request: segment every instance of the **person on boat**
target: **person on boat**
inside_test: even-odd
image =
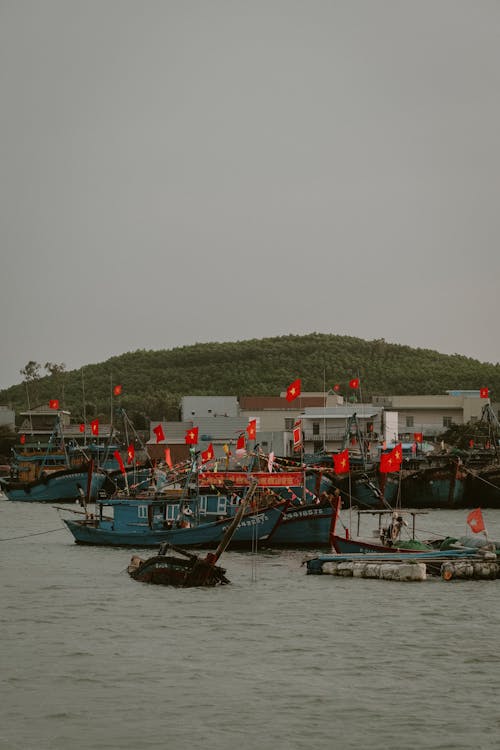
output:
[[[391,547],[400,537],[402,527],[407,525],[402,516],[394,512],[391,522],[385,531],[386,543]]]
[[[75,501],[76,504],[82,506],[80,507],[85,507],[85,493],[82,486],[78,482],[76,486],[77,486],[78,496]]]

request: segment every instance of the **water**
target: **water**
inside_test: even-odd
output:
[[[487,750],[500,747],[500,716],[497,706],[500,683],[500,581],[465,582],[434,580],[414,584],[306,575],[302,551],[258,554],[225,553],[222,562],[233,585],[211,589],[177,590],[133,582],[125,572],[132,550],[79,547],[61,524],[59,513],[48,505],[0,502],[0,538],[0,543],[1,643],[0,750],[153,750],[202,748],[206,750],[349,750],[367,746],[372,750]],[[434,511],[424,518],[426,528],[459,536],[465,532],[465,511]],[[500,538],[500,511],[483,512],[492,537]]]

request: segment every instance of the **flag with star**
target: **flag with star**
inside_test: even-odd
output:
[[[286,394],[286,399],[289,403],[294,400],[301,395],[301,380],[297,379],[288,386]]]

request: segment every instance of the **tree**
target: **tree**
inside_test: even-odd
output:
[[[66,371],[66,367],[65,363],[56,363],[46,362],[44,366],[45,369],[50,375],[54,380],[57,386],[57,390],[59,391],[64,409],[65,405],[64,382]]]
[[[37,381],[40,377],[40,364],[35,361],[29,361],[24,368],[20,370],[20,374],[24,377],[25,381],[30,382]]]
[[[40,378],[40,364],[35,361],[29,361],[24,368],[20,370],[20,374],[24,377],[25,381],[28,405],[28,409],[31,410],[30,395],[30,390],[32,391],[31,395],[36,401],[38,397],[38,382]]]

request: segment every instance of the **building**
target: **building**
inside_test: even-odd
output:
[[[336,452],[347,446],[353,450],[362,450],[368,453],[378,454],[378,446],[386,437],[384,433],[384,411],[382,407],[369,404],[345,404],[340,406],[328,407],[314,407],[306,408],[299,416],[304,453]],[[288,456],[293,452],[293,434],[287,434]]]
[[[449,390],[445,394],[439,395],[413,396],[373,396],[373,405],[382,406],[385,412],[397,412],[397,440],[412,441],[414,433],[422,433],[424,438],[432,441],[454,424],[459,425],[471,422],[478,421],[481,417],[484,405],[489,403],[489,399],[480,398],[480,390]]]
[[[293,431],[294,425],[305,409],[314,408],[320,409],[333,408],[343,403],[343,397],[330,392],[324,393],[312,392],[302,393],[300,397],[290,402],[286,401],[286,392],[282,392],[279,396],[274,397],[250,396],[240,397],[239,404],[242,416],[246,416],[247,420],[256,419],[258,442],[264,453],[273,452],[277,455],[286,456],[293,454]]]
[[[102,443],[109,440],[112,430],[112,425],[99,422],[99,432],[98,437],[93,435],[90,424],[85,424],[83,432],[79,425],[70,421],[71,413],[65,410],[53,410],[46,405],[42,405],[21,413],[22,421],[17,431],[20,435],[24,435],[26,440],[25,445],[34,447],[38,450],[46,448],[49,444],[49,440],[56,430],[67,442],[71,441],[82,444],[92,442],[98,442]]]

